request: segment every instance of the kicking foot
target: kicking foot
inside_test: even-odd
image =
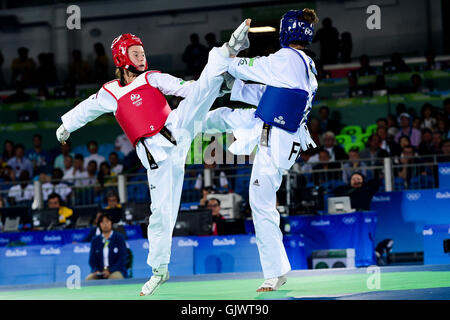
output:
[[[162,275],[153,275],[143,286],[141,290],[140,295],[141,296],[153,295],[154,292],[158,289],[160,285],[167,281],[169,278],[169,272],[167,272]]]
[[[246,19],[241,24],[232,34],[229,41],[224,44],[220,49],[225,57],[235,57],[239,52],[249,48],[250,43],[249,41],[248,34],[251,22],[251,19]]]
[[[283,285],[287,282],[287,278],[284,276],[279,276],[281,277],[272,278],[264,280],[263,284],[255,291],[258,292],[264,292],[275,291],[277,290]]]

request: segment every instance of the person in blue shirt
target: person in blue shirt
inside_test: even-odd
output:
[[[89,259],[89,263],[92,273],[87,276],[86,280],[107,279],[122,279],[127,277],[126,258],[127,260],[127,249],[124,237],[119,233],[113,231],[111,218],[107,213],[103,213],[98,220],[98,226],[102,233],[92,239]]]
[[[52,162],[49,153],[42,149],[42,136],[39,134],[35,134],[32,139],[33,143],[33,147],[25,153],[25,157],[29,159],[32,162],[34,175],[37,175],[41,173],[45,173],[47,174],[51,173],[52,166]]]

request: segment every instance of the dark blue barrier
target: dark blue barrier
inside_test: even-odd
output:
[[[438,168],[439,188],[449,188],[450,190],[450,163],[446,162],[448,163],[439,163]]]
[[[423,230],[424,252],[424,264],[450,264],[450,253],[445,253],[444,250],[443,241],[446,239],[450,239],[450,224],[446,224],[444,225],[424,225]]]
[[[262,271],[259,262],[259,256],[256,245],[256,240],[254,236],[242,235],[235,235],[231,236],[201,237],[195,237],[198,242],[198,246],[194,248],[195,253],[194,260],[195,274],[239,272],[249,272]]]
[[[300,237],[301,248],[305,256],[310,260],[311,252],[317,250],[338,249],[355,248],[356,257],[355,262],[357,267],[371,265],[375,263],[374,251],[375,247],[374,241],[374,237],[376,229],[377,217],[375,212],[354,212],[343,214],[317,215],[311,216],[306,215],[292,216],[285,218],[283,222],[290,224],[290,235]],[[246,230],[250,233],[254,233],[254,228],[252,220],[246,220]],[[286,250],[288,250],[286,243],[289,243],[289,235],[284,235],[284,242]],[[298,267],[298,269],[305,269],[306,267]]]

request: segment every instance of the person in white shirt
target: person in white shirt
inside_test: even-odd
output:
[[[109,160],[111,172],[115,173],[117,175],[122,173],[123,169],[123,165],[119,163],[119,161],[118,154],[115,152],[111,152],[109,155]]]
[[[68,173],[73,172],[73,158],[70,154],[64,156],[64,168],[62,169],[63,171],[64,176]]]
[[[63,201],[67,203],[70,196],[72,192],[72,190],[66,183],[60,182],[63,177],[63,173],[61,169],[55,168],[52,173],[51,181],[47,182],[42,185],[43,201],[47,201],[49,195],[53,193],[59,194]]]
[[[265,281],[256,291],[261,292],[278,290],[287,280],[286,275],[291,268],[283,242],[283,236],[279,227],[280,215],[276,208],[276,193],[281,184],[284,171],[291,168],[300,154],[301,150],[305,151],[316,146],[309,133],[306,123],[318,85],[316,78],[317,73],[314,62],[305,52],[306,47],[312,40],[314,32],[314,25],[318,20],[316,13],[310,9],[290,10],[282,17],[280,25],[280,50],[268,56],[252,58],[236,58],[229,64],[228,73],[237,80],[228,79],[227,86],[232,88],[230,100],[241,101],[257,107],[257,109],[242,109],[220,108],[208,113],[203,129],[208,133],[225,132],[232,131],[236,139],[228,150],[237,155],[249,155],[257,147],[250,180],[249,200],[255,227],[256,240]],[[259,84],[247,84],[243,81],[251,81]]]
[[[84,161],[86,167],[87,169],[87,165],[91,160],[95,160],[97,164],[97,168],[99,168],[101,163],[107,160],[103,156],[99,154],[98,153],[98,145],[96,141],[92,140],[88,142],[87,146],[88,150],[90,153],[90,155],[85,158]]]
[[[61,117],[62,125],[57,129],[56,136],[61,143],[68,139],[70,134],[105,113],[113,113],[130,141],[136,148],[136,152],[147,172],[152,202],[148,229],[149,249],[147,263],[152,269],[153,276],[143,285],[140,295],[151,295],[163,283],[169,279],[168,265],[170,261],[173,229],[177,218],[183,184],[186,158],[194,137],[202,130],[196,124],[203,120],[216,98],[220,95],[225,73],[232,58],[249,46],[248,31],[251,19],[247,19],[233,33],[229,42],[218,48],[214,48],[209,52],[208,61],[198,80],[190,82],[156,71],[149,71],[143,44],[139,38],[131,34],[123,34],[113,40],[111,47],[118,79],[105,83],[98,92],[82,102]],[[184,97],[175,110],[171,109],[163,95],[171,95]]]
[[[19,179],[20,183],[11,187],[8,192],[8,199],[11,204],[17,204],[23,201],[31,201],[34,196],[34,189],[33,185],[29,183],[30,181],[30,177],[28,171],[24,170],[20,172]]]

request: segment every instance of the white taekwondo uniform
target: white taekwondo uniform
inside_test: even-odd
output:
[[[210,133],[232,131],[237,140],[228,148],[233,153],[239,155],[249,155],[257,147],[251,175],[249,190],[249,198],[256,235],[257,244],[264,276],[266,279],[278,277],[287,273],[291,268],[283,243],[281,231],[279,227],[280,217],[276,207],[276,193],[281,184],[283,171],[292,167],[300,153],[300,149],[305,150],[311,145],[315,147],[306,126],[307,116],[312,106],[312,102],[318,86],[314,73],[316,73],[314,62],[303,51],[290,48],[283,48],[267,57],[247,58],[235,58],[229,65],[228,72],[236,79],[231,92],[231,100],[241,101],[257,107],[267,85],[279,88],[300,89],[308,93],[307,103],[300,126],[296,132],[289,132],[272,125],[268,138],[268,146],[261,145],[261,138],[264,122],[259,118],[254,116],[256,109],[240,109],[220,108],[209,112],[204,122],[204,129]],[[257,82],[262,84],[246,84],[241,80]]]
[[[135,88],[141,86],[149,85],[160,90],[163,94],[184,97],[177,108],[170,112],[165,122],[165,126],[172,134],[176,141],[176,145],[173,144],[160,133],[140,140],[136,146],[137,155],[146,169],[150,189],[151,201],[151,214],[148,227],[149,253],[147,260],[148,265],[155,269],[170,262],[172,233],[178,214],[184,177],[185,160],[193,139],[202,126],[193,124],[197,121],[201,122],[219,94],[220,88],[223,81],[221,74],[227,71],[231,58],[225,58],[218,48],[214,48],[209,52],[208,62],[198,80],[194,82],[186,82],[167,74],[148,72],[140,75],[131,83],[122,87],[116,81],[108,83],[96,93],[62,116],[64,126],[68,132],[72,132],[82,127],[102,114],[111,112],[116,113],[118,97],[125,95]],[[151,169],[147,156],[146,147],[157,164],[157,169]]]

